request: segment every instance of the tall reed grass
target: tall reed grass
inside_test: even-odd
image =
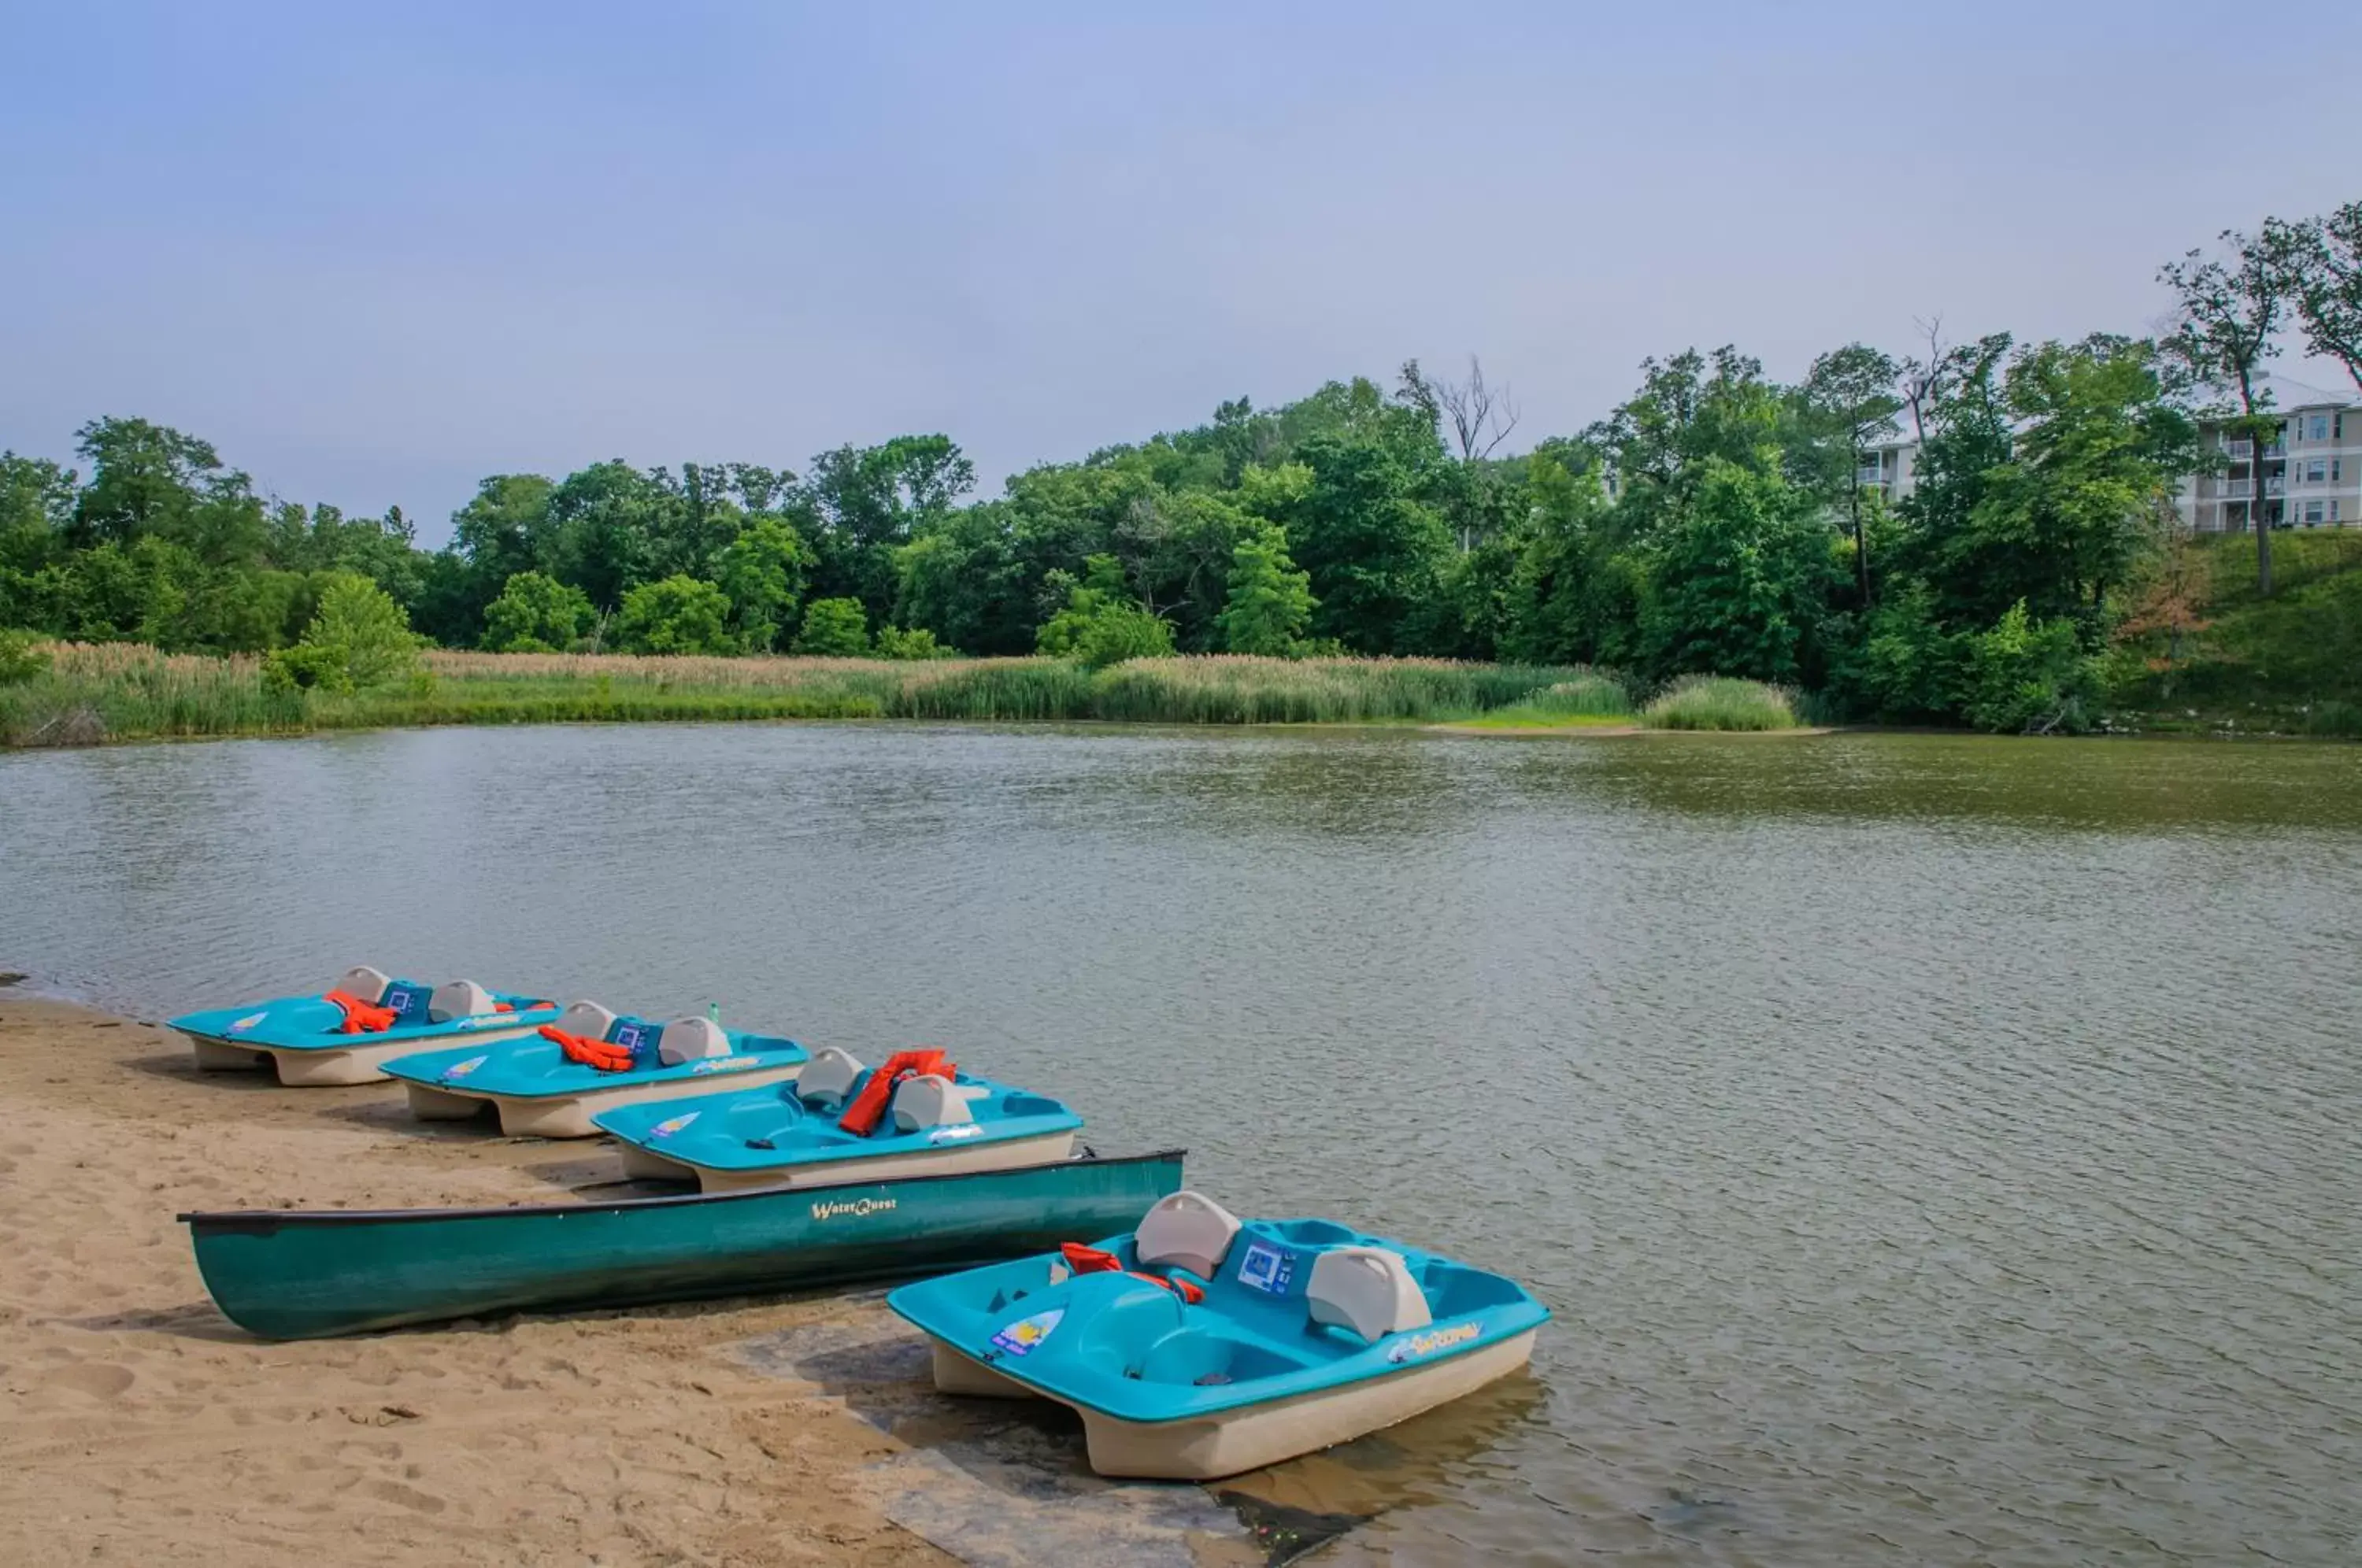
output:
[[[1799,727],[1800,723],[1789,694],[1783,689],[1755,681],[1721,677],[1692,676],[1678,679],[1642,708],[1639,721],[1647,727],[1672,730],[1760,732]]]
[[[1472,721],[1474,728],[1548,729],[1628,723],[1632,714],[1631,696],[1622,681],[1606,674],[1585,670],[1552,683],[1515,702],[1493,710]]]
[[[297,733],[308,726],[304,693],[268,690],[262,683],[259,658],[162,654],[141,645],[49,644],[50,668],[21,682],[0,686],[0,745],[21,746],[87,745],[112,738],[142,738]]]
[[[258,659],[164,654],[132,645],[51,645],[51,668],[29,680],[0,689],[0,745],[69,745],[169,736],[288,734],[311,729],[460,723],[805,718],[885,718],[999,722],[1088,721],[1222,724],[1419,722],[1468,718],[1532,699],[1581,708],[1615,683],[1580,668],[1485,665],[1419,659],[1291,660],[1219,656],[1142,659],[1091,673],[1070,662],[1038,657],[929,661],[783,657],[726,658],[427,652],[419,679],[384,690],[343,694],[266,690]]]

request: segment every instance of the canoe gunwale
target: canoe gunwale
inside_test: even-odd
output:
[[[259,1209],[182,1212],[174,1220],[201,1233],[267,1235],[286,1228],[505,1219],[645,1210],[684,1206],[704,1206],[776,1198],[791,1195],[799,1198],[842,1188],[863,1188],[979,1178],[1086,1163],[1103,1166],[1185,1160],[1186,1150],[1176,1148],[1111,1156],[1087,1150],[1068,1158],[1035,1165],[966,1173],[922,1173],[896,1176],[861,1178],[794,1188],[756,1187],[711,1193],[698,1192],[586,1202],[385,1209]]]

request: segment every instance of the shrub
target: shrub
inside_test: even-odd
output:
[[[1715,676],[1683,676],[1644,707],[1641,717],[1648,727],[1673,730],[1756,732],[1796,727],[1798,722],[1787,693],[1779,688],[1756,681]]]
[[[1914,580],[1881,604],[1869,616],[1861,644],[1840,665],[1831,694],[1839,701],[1893,723],[1946,722],[1959,708],[1963,640],[1946,634],[1936,620],[1932,595],[1925,583]]]
[[[797,654],[816,657],[859,657],[869,651],[866,613],[859,600],[847,597],[816,600],[808,606],[791,650]]]
[[[2091,726],[2091,708],[2100,688],[2096,664],[2081,648],[2074,624],[2065,619],[2033,620],[2021,599],[1990,630],[1972,638],[1970,650],[1965,715],[1973,726],[1994,733],[2078,733]]]
[[[371,580],[355,573],[332,573],[320,596],[319,606],[298,645],[270,655],[261,674],[267,687],[281,691],[301,689],[348,691],[377,688],[408,677],[416,668],[421,639],[411,632],[403,608]]]
[[[1133,659],[1172,656],[1175,650],[1172,625],[1142,606],[1119,602],[1102,607],[1081,627],[1073,647],[1073,655],[1085,668],[1098,669]]]
[[[726,655],[738,651],[738,640],[727,624],[732,604],[720,587],[684,574],[678,574],[635,589],[625,595],[616,623],[617,642],[629,652],[652,655]]]
[[[333,690],[348,689],[340,661],[328,650],[301,644],[270,653],[263,662],[260,679],[267,690],[282,693],[320,689]]]
[[[874,652],[879,658],[908,661],[941,659],[955,657],[955,650],[941,646],[930,629],[906,629],[888,625],[880,628],[877,635]]]
[[[549,652],[568,646],[590,626],[595,614],[588,597],[579,590],[535,570],[513,575],[504,583],[502,593],[485,609],[485,631],[480,646],[491,652]]]
[[[23,683],[48,670],[53,657],[46,647],[37,646],[34,635],[28,632],[0,629],[0,686]]]
[[[1036,652],[1051,657],[1073,658],[1093,670],[1134,658],[1170,656],[1175,648],[1171,624],[1129,597],[1120,569],[1112,556],[1087,557],[1088,575],[1083,583],[1069,590],[1066,605],[1036,630]]]
[[[2362,738],[2362,705],[2332,698],[2311,704],[2306,716],[2306,733],[2313,735],[2349,738]]]

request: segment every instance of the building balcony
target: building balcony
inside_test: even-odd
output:
[[[2213,498],[2230,501],[2241,501],[2252,499],[2255,493],[2254,480],[2217,480]],[[2284,495],[2285,486],[2282,479],[2274,477],[2267,479],[2265,492],[2267,499]]]

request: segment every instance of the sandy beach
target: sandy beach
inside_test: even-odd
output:
[[[547,1200],[600,1175],[597,1150],[419,1129],[386,1086],[290,1092],[247,1075],[198,1077],[184,1043],[164,1030],[0,989],[0,1561],[14,1565],[101,1562],[612,1564],[944,1563],[956,1561],[884,1517],[873,1465],[900,1445],[812,1385],[756,1372],[723,1351],[753,1336],[854,1310],[827,1297],[521,1319],[351,1340],[268,1345],[237,1331],[208,1302],[176,1212],[206,1207],[368,1207]]]

